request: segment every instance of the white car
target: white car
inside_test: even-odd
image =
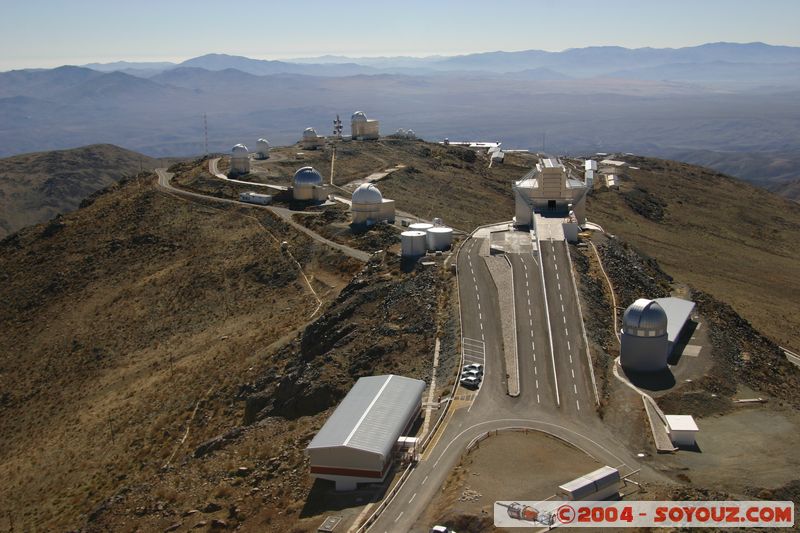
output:
[[[461,385],[467,388],[476,388],[479,386],[481,379],[473,376],[461,377],[460,381]]]
[[[483,374],[483,366],[484,365],[472,363],[474,364],[468,364],[463,366],[462,368],[462,372],[475,372],[481,375]]]
[[[476,370],[464,370],[461,374],[461,378],[469,377],[473,377],[478,379],[479,380],[483,379],[482,378],[482,372],[480,372]]]

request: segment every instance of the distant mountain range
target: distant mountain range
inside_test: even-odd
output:
[[[156,157],[197,155],[204,150],[203,114],[208,118],[209,149],[224,152],[237,142],[251,143],[264,136],[276,144],[293,144],[308,125],[327,135],[335,115],[345,118],[357,108],[380,120],[383,134],[409,127],[428,140],[445,138],[500,139],[509,147],[541,149],[544,135],[547,150],[559,153],[585,153],[589,151],[620,151],[671,157],[684,153],[688,162],[703,162],[795,197],[796,159],[785,155],[800,152],[800,48],[762,44],[717,43],[678,49],[598,47],[553,51],[492,52],[449,57],[348,58],[328,56],[287,61],[271,61],[211,53],[179,63],[123,62],[4,72],[0,74],[0,156],[109,142]],[[727,154],[746,154],[734,169]]]
[[[759,43],[727,43],[721,42],[681,48],[643,48],[633,49],[611,46],[578,48],[555,52],[539,50],[483,52],[456,56],[352,58],[341,56],[325,56],[284,61],[264,60],[224,54],[207,54],[178,63],[162,62],[121,62],[83,65],[88,68],[104,72],[119,71],[146,77],[175,68],[194,67],[214,71],[234,69],[255,75],[296,74],[319,76],[341,76],[383,74],[427,74],[460,72],[511,73],[538,71],[550,73],[548,79],[589,78],[604,76],[643,79],[703,81],[709,83],[735,81],[766,84],[790,81],[797,84],[800,61],[800,48]]]

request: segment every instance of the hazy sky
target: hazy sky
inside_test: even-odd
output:
[[[473,0],[317,1],[269,0],[225,2],[206,0],[0,0],[0,70],[122,60],[181,60],[211,52],[227,53],[262,58],[286,58],[333,54],[356,56],[458,54],[482,51],[536,49],[554,50],[595,45],[677,47],[720,41],[743,42],[761,41],[773,44],[800,46],[800,0]]]

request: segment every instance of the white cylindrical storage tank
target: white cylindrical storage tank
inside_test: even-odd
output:
[[[413,223],[408,226],[409,230],[416,231],[427,232],[430,228],[434,227],[433,225],[429,223],[425,223],[417,222],[418,223]]]
[[[406,231],[401,233],[401,252],[403,257],[417,257],[425,255],[427,243],[426,242],[426,233],[421,231]]]
[[[256,153],[259,159],[266,159],[269,157],[270,143],[265,139],[261,138],[257,140],[256,149]]]
[[[427,230],[427,248],[434,251],[442,251],[448,249],[452,244],[453,236],[453,232],[452,228],[441,226],[436,226]]]
[[[231,155],[230,174],[245,174],[250,172],[249,152],[246,146],[242,144],[237,144],[232,149]]]

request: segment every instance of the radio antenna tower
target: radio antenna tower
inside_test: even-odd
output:
[[[204,150],[205,156],[208,156],[208,135],[207,120],[207,116],[204,112],[203,118],[204,134]]]
[[[341,138],[343,129],[342,122],[339,115],[337,113],[336,118],[333,122],[333,133],[336,138]]]

